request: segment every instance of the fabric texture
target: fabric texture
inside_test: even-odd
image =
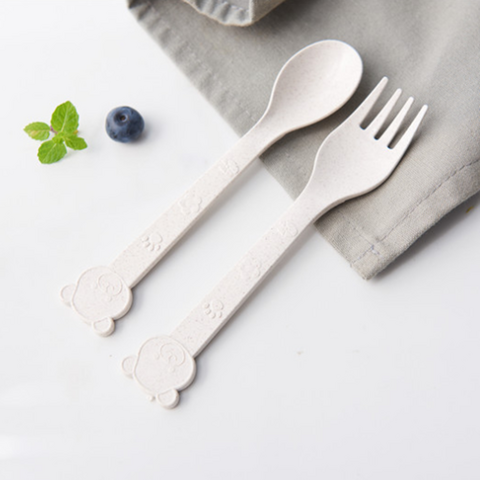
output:
[[[405,0],[401,2],[380,0],[288,0],[250,27],[242,28],[228,27],[201,15],[181,0],[129,0],[130,8],[141,23],[238,133],[242,135],[258,120],[266,107],[274,80],[282,65],[298,50],[313,42],[331,38],[345,41],[358,50],[364,62],[364,73],[359,89],[345,107],[329,118],[315,125],[288,135],[262,155],[265,166],[294,198],[299,194],[307,182],[317,149],[329,132],[345,119],[384,75],[391,79],[381,99],[387,99],[398,86],[404,90],[403,102],[409,94],[417,99],[409,119],[413,118],[421,104],[426,103],[430,106],[419,135],[389,180],[369,194],[336,207],[316,224],[320,232],[344,257],[363,278],[371,278],[387,266],[442,217],[480,189],[480,0]]]
[[[250,25],[264,16],[285,0],[183,0],[193,6],[196,10],[225,25],[246,26]]]

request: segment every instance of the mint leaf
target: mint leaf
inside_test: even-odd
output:
[[[38,153],[38,157],[41,163],[45,164],[49,164],[57,162],[65,156],[67,152],[67,150],[62,140],[59,144],[59,140],[48,140],[43,143],[39,148]]]
[[[75,133],[77,131],[79,124],[79,116],[75,108],[71,102],[67,101],[57,107],[52,115],[51,121],[51,125],[55,132]]]
[[[45,140],[49,138],[50,132],[50,127],[48,124],[41,122],[33,122],[26,126],[23,130],[32,138],[38,140]]]
[[[87,144],[85,140],[84,139],[73,134],[69,134],[64,136],[66,145],[74,150],[82,150],[86,148],[87,148]]]
[[[32,122],[23,129],[31,138],[44,141],[38,150],[38,157],[41,163],[47,164],[56,163],[67,154],[67,146],[75,150],[82,150],[88,147],[85,140],[77,136],[79,121],[79,116],[76,109],[70,101],[67,101],[57,107],[52,115],[51,122],[51,126],[42,122]],[[50,132],[53,132],[54,136],[50,139]]]

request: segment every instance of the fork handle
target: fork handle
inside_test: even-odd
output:
[[[179,400],[179,392],[187,387],[193,382],[196,372],[195,358],[215,336],[236,311],[268,274],[305,228],[314,221],[317,216],[312,207],[313,203],[297,200],[240,261],[220,282],[211,292],[178,326],[169,337],[163,335],[150,338],[141,346],[137,353],[124,359],[122,363],[123,372],[136,381],[150,398],[156,398],[159,403],[167,408],[174,408]]]
[[[316,216],[313,211],[308,208],[308,204],[298,199],[266,233],[190,314],[182,321],[172,333],[171,337],[185,347],[192,357],[196,357],[214,337],[255,289],[272,270],[286,251],[295,241],[303,230],[315,220]]]
[[[110,264],[110,268],[123,279],[127,286],[131,288],[137,284],[166,254],[196,222],[223,192],[242,172],[257,157],[281,136],[270,130],[262,127],[260,120],[256,125],[239,140],[230,150],[205,173],[147,229]]]

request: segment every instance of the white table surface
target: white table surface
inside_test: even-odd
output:
[[[453,212],[429,232],[385,272],[367,283],[311,228],[271,276],[198,359],[198,375],[192,386],[183,392],[180,405],[171,412],[147,401],[138,387],[121,373],[120,362],[152,334],[169,333],[290,203],[290,198],[258,162],[224,199],[136,289],[134,306],[110,338],[99,338],[59,299],[59,290],[88,267],[107,264],[237,139],[234,133],[141,28],[121,0],[2,0],[0,5],[1,67],[1,137],[0,214],[1,238],[0,261],[1,316],[0,329],[0,478],[7,480],[152,479],[171,477],[181,479],[437,479],[479,479],[480,473],[480,318],[479,314],[480,212],[477,196]],[[70,99],[80,112],[80,130],[90,147],[82,152],[71,152],[58,164],[41,166],[36,157],[37,144],[21,130],[30,121],[48,121],[55,106]],[[144,139],[127,146],[110,141],[103,128],[107,111],[119,105],[131,105],[143,114],[147,127]]]

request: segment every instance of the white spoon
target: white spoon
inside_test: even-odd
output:
[[[266,111],[256,124],[176,202],[172,205],[135,241],[108,266],[94,267],[84,272],[76,283],[64,287],[61,292],[62,300],[77,312],[85,323],[91,325],[96,333],[103,336],[110,335],[114,330],[114,321],[127,313],[132,303],[132,288],[147,274],[245,168],[258,156],[287,133],[315,123],[332,114],[345,104],[357,88],[362,74],[362,61],[356,50],[344,42],[333,40],[326,40],[309,45],[292,56],[278,74]]]

